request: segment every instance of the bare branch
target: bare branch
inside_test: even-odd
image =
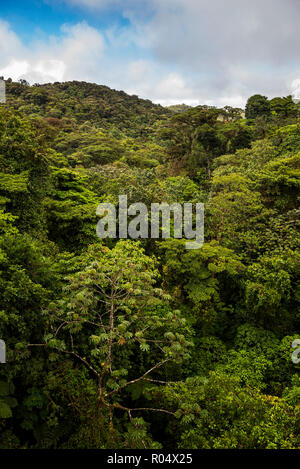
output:
[[[108,397],[118,392],[128,386],[135,383],[145,379],[145,377],[149,375],[154,370],[159,368],[169,361],[170,361],[170,358],[168,358],[160,362],[155,365],[150,369],[143,374],[142,376],[128,382],[116,389],[104,395],[106,396],[103,397]]]

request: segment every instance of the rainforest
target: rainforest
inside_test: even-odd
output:
[[[289,96],[270,98],[257,94],[249,97],[246,108],[183,105],[165,107],[105,86],[79,81],[29,85],[26,80],[6,79],[6,103],[0,104],[0,339],[4,341],[6,350],[5,363],[0,363],[0,449],[300,449],[300,364],[296,347],[300,340],[299,222],[300,154],[299,105]],[[150,210],[151,204],[205,204],[204,244],[198,249],[185,249],[186,238],[150,239],[99,238],[96,233],[98,204],[109,203],[117,207],[121,195],[127,195],[128,204],[142,203]]]

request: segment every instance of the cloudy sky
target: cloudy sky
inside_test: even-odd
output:
[[[23,78],[32,83],[40,83],[70,80],[83,80],[107,85],[165,105],[179,103],[243,106],[248,97],[258,92],[271,97],[294,93],[300,98],[300,0],[41,0],[18,0],[10,1],[0,0],[0,76],[16,80]]]

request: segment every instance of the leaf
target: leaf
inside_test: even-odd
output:
[[[4,401],[0,401],[0,418],[8,418],[12,417],[12,413],[11,409],[8,404],[7,405]]]
[[[0,381],[0,396],[8,396],[9,394],[9,384],[3,381]]]
[[[11,408],[15,408],[18,404],[17,399],[13,397],[6,397],[5,399],[5,403]]]
[[[143,352],[144,351],[148,352],[150,349],[150,348],[149,344],[143,343],[140,344],[140,348]]]

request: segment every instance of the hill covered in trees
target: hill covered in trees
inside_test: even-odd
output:
[[[173,111],[99,85],[73,82],[31,86],[7,80],[7,105],[0,105],[0,337],[7,343],[7,364],[0,364],[0,448],[254,448],[299,448],[300,392],[299,364],[292,362],[293,341],[300,338],[299,229],[300,139],[297,107],[289,97],[270,99],[259,95],[249,98],[244,119],[241,109],[201,106]],[[130,203],[176,202],[205,203],[205,243],[201,249],[187,250],[182,239],[100,240],[96,235],[96,207],[102,202],[118,203],[119,194],[126,194]]]
[[[33,116],[38,115],[49,118],[70,119],[81,125],[86,121],[99,127],[114,128],[125,131],[127,135],[138,136],[147,135],[153,124],[159,119],[170,114],[167,109],[153,103],[149,100],[144,100],[135,95],[129,95],[122,91],[113,90],[106,86],[77,81],[40,85],[29,86],[26,81],[22,80],[17,83],[7,81],[7,101],[9,106],[22,110],[25,114]]]

